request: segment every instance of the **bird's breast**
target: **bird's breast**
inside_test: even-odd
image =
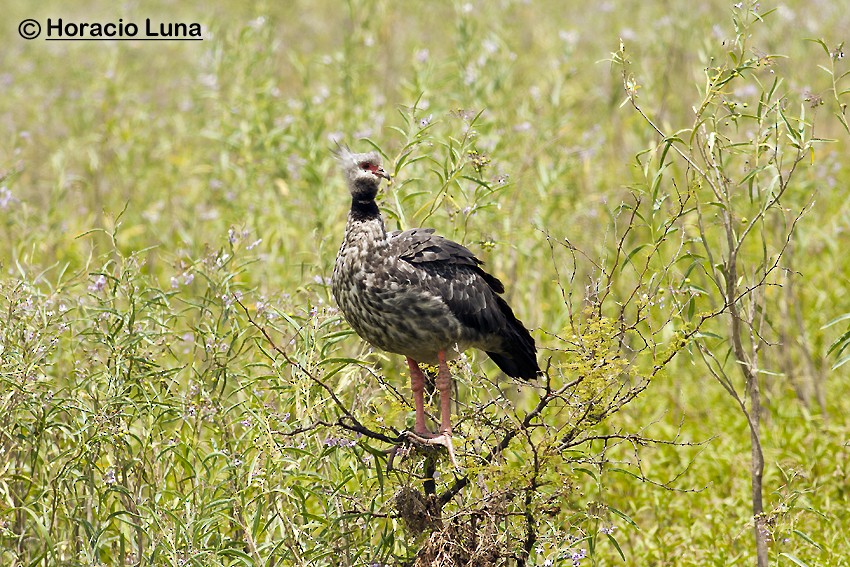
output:
[[[359,336],[377,348],[411,357],[422,362],[436,362],[436,353],[440,351],[461,351],[468,346],[463,327],[439,296],[428,290],[411,266],[397,258],[381,254],[376,250],[353,249],[343,246],[337,258],[332,283],[332,290],[343,315]]]

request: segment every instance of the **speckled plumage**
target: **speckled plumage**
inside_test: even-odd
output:
[[[377,348],[406,356],[416,361],[437,365],[439,352],[449,359],[471,347],[483,349],[504,372],[511,376],[530,379],[540,373],[533,339],[500,295],[504,290],[502,283],[480,267],[482,263],[466,247],[435,234],[433,229],[415,229],[387,234],[378,208],[374,200],[381,177],[386,177],[377,153],[354,154],[342,149],[339,156],[353,198],[343,241],[337,257],[332,280],[333,293],[347,321],[362,338]]]

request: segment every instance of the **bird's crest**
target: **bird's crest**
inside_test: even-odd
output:
[[[341,143],[337,140],[335,140],[336,148],[331,150],[332,154],[339,160],[343,162],[352,159],[353,153],[347,145]]]

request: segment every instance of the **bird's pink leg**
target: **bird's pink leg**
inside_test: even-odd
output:
[[[436,385],[440,392],[441,402],[441,422],[440,435],[435,435],[427,430],[425,423],[424,410],[424,387],[425,377],[415,360],[406,357],[411,374],[411,388],[413,392],[416,414],[414,432],[407,435],[418,443],[446,446],[450,460],[455,469],[459,469],[455,456],[452,442],[451,425],[451,393],[452,379],[446,361],[444,352],[438,353],[439,368]]]
[[[425,377],[417,362],[410,357],[406,357],[411,376],[411,388],[414,396],[415,414],[415,419],[414,432],[422,436],[430,436],[430,432],[428,431],[425,423],[424,408],[424,395]]]
[[[440,432],[446,434],[450,435],[452,431],[451,422],[451,402],[452,378],[445,357],[445,353],[441,351],[438,354],[439,367],[438,374],[436,381],[436,386],[440,393],[441,409],[441,423]]]

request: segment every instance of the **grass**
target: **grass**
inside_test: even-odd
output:
[[[499,461],[485,462],[481,455],[534,408],[539,391],[498,382],[494,366],[473,352],[459,367],[458,436],[467,468],[479,475],[444,511],[447,519],[476,510],[492,521],[482,532],[491,550],[531,565],[578,564],[722,565],[754,563],[748,421],[699,356],[701,344],[732,377],[736,370],[722,323],[709,320],[702,335],[678,342],[700,315],[717,307],[708,261],[689,270],[672,237],[656,240],[666,218],[692,237],[695,212],[676,217],[674,195],[691,191],[710,223],[722,216],[699,179],[627,100],[624,75],[641,110],[685,151],[696,108],[707,96],[705,69],[727,64],[736,44],[735,21],[746,37],[746,56],[770,62],[733,78],[704,113],[711,130],[730,142],[724,172],[736,181],[731,199],[738,235],[758,214],[762,192],[747,191],[748,176],[770,151],[741,145],[771,121],[751,119],[760,97],[779,78],[774,99],[810,143],[782,198],[744,245],[742,281],[751,281],[774,257],[782,260],[752,310],[763,315],[758,353],[763,402],[764,493],[772,565],[848,565],[846,366],[831,371],[830,343],[846,329],[823,326],[849,310],[846,246],[847,132],[842,122],[847,62],[836,53],[850,22],[840,3],[645,3],[398,3],[354,1],[313,3],[78,5],[10,3],[7,22],[35,19],[200,21],[207,35],[205,42],[26,42],[5,25],[0,120],[0,270],[0,564],[17,565],[349,565],[402,564],[437,544],[400,510],[399,495],[422,486],[423,461],[411,458],[391,474],[385,470],[388,444],[339,426],[340,401],[366,429],[389,436],[413,422],[402,359],[365,348],[338,316],[328,285],[349,202],[329,149],[338,138],[359,151],[377,145],[396,178],[380,199],[391,229],[428,225],[472,248],[508,286],[508,300],[534,333],[556,386],[586,375],[584,385],[545,418],[553,442],[570,430],[588,442],[555,450],[541,428],[512,443]],[[634,332],[652,332],[652,347],[636,353],[629,368],[596,371],[589,362],[614,361],[618,305],[630,318],[647,310]],[[593,403],[614,402],[618,410],[581,422],[574,412]],[[509,491],[537,479],[533,503],[512,501]],[[524,558],[525,514],[533,512],[537,538]],[[794,140],[778,135],[773,155],[792,155]],[[755,187],[773,187],[775,169],[753,174]],[[704,238],[722,258],[721,234],[710,227]],[[596,288],[607,273],[616,276],[604,301]],[[545,466],[532,467],[532,448],[545,448]],[[441,461],[438,490],[455,480]],[[636,389],[634,399],[615,398],[620,383]],[[679,354],[655,371],[666,350]]]

